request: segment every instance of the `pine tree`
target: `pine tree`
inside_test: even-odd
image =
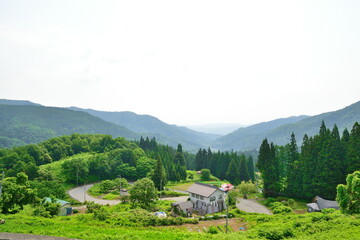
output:
[[[254,166],[253,157],[250,155],[247,159],[247,166],[250,178],[254,183],[255,180],[255,173]]]
[[[287,167],[287,194],[292,197],[298,197],[301,195],[298,191],[300,190],[301,180],[301,176],[299,173],[300,169],[299,164],[299,157],[298,148],[296,142],[295,135],[293,132],[291,135],[290,144],[288,145],[288,149],[289,153]]]
[[[247,182],[248,181],[250,180],[250,177],[247,164],[246,162],[246,158],[245,155],[242,154],[240,157],[239,165],[240,177],[240,182],[243,181]]]
[[[260,147],[257,165],[257,167],[261,173],[263,181],[263,193],[265,197],[276,196],[279,194],[279,180],[278,165],[276,161],[276,154],[275,147],[272,142],[270,145],[267,140],[268,139],[264,139]]]
[[[226,179],[232,183],[233,185],[237,185],[240,184],[240,173],[239,168],[237,163],[237,159],[233,158],[235,159],[232,159],[228,167],[228,169],[226,173]]]
[[[163,167],[162,161],[160,157],[158,157],[155,169],[154,170],[151,179],[153,181],[156,188],[161,191],[162,189],[163,191],[165,184],[166,186],[167,181],[165,171]]]
[[[347,173],[351,173],[355,171],[360,170],[360,125],[357,121],[353,126],[350,136],[348,144],[347,153]]]

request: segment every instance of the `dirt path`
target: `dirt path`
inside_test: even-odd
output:
[[[241,198],[239,203],[236,204],[237,208],[238,208],[243,211],[248,212],[257,213],[261,213],[270,215],[272,214],[271,211],[264,206],[257,202],[256,200],[252,199],[245,199]]]
[[[0,239],[3,240],[77,240],[75,239],[59,237],[46,236],[36,235],[25,234],[7,233],[0,233]]]
[[[177,226],[158,226],[161,228],[181,228],[186,229],[191,232],[207,232],[207,231],[210,227],[211,226],[225,226],[226,224],[226,219],[220,219],[216,220],[200,221],[199,222],[198,224],[185,224]],[[229,228],[233,231],[241,231],[246,229],[246,223],[241,222],[237,219],[228,219],[228,224]]]

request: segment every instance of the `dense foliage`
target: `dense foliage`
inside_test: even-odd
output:
[[[337,186],[337,195],[336,199],[339,204],[340,208],[344,213],[348,213],[352,214],[356,213],[360,214],[360,171],[357,171],[353,173],[348,175],[346,179],[347,184],[345,185],[341,184]]]
[[[325,123],[322,122],[319,133],[312,137],[304,136],[300,152],[298,151],[294,134],[291,135],[290,143],[284,146],[274,146],[265,139],[260,147],[259,156],[259,160],[257,166],[261,173],[264,181],[264,192],[266,196],[272,196],[283,195],[296,198],[305,198],[310,199],[317,195],[329,199],[335,199],[336,193],[336,188],[338,184],[345,183],[346,175],[360,169],[360,163],[359,159],[360,153],[360,125],[356,122],[353,126],[350,134],[346,128],[341,138],[336,124],[332,130],[326,128]]]
[[[202,169],[209,169],[212,174],[217,177],[221,179],[226,179],[236,185],[243,181],[255,180],[254,169],[254,164],[253,159],[251,155],[245,156],[245,154],[240,154],[233,152],[212,152],[210,148],[208,150],[204,149],[199,149],[196,155],[195,160],[195,169],[199,170]]]
[[[145,139],[141,137],[140,139],[139,146],[145,151],[145,155],[150,158],[155,159],[160,159],[163,165],[166,175],[166,180],[171,181],[176,181],[185,180],[187,175],[186,174],[186,169],[192,169],[188,166],[193,162],[194,157],[191,153],[183,152],[181,144],[179,144],[176,150],[172,147],[159,144],[156,142],[155,138],[149,139],[148,137]],[[156,182],[158,189],[160,184],[160,179]],[[160,170],[158,168],[158,175]],[[162,177],[164,182],[165,178]]]
[[[0,148],[17,146],[34,143],[35,144],[57,136],[68,135],[74,133],[87,134],[109,134],[115,137],[123,136],[130,139],[136,138],[138,135],[125,128],[103,120],[85,113],[61,108],[45,107],[41,106],[1,105],[0,103]]]

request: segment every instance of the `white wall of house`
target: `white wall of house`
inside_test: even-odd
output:
[[[220,190],[216,190],[213,194],[208,197],[205,197],[192,193],[189,194],[190,200],[194,203],[198,202],[196,201],[200,201],[204,203],[206,204],[204,205],[208,205],[210,203],[214,202],[214,203],[219,200],[223,200],[224,198],[224,192]]]

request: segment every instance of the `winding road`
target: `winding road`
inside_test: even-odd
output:
[[[94,184],[89,184],[81,186],[72,189],[68,192],[70,196],[71,197],[79,202],[92,201],[98,204],[105,205],[116,205],[121,202],[119,201],[121,200],[107,200],[93,197],[89,195],[88,196],[87,190],[91,188]],[[161,200],[181,201],[186,201],[188,198],[188,196],[182,196],[178,197],[169,197],[161,198]]]
[[[88,196],[87,190],[91,188],[94,184],[88,184],[83,186],[82,186],[71,189],[69,192],[70,197],[80,202],[91,201],[92,201],[98,204],[105,205],[115,205],[120,203],[120,200],[106,200],[98,198],[93,197],[89,195]],[[247,199],[241,198],[240,201],[236,205],[237,208],[241,210],[246,212],[261,213],[270,215],[272,214],[270,210],[253,199]],[[179,197],[171,197],[161,198],[161,200],[168,200],[180,202],[186,201],[188,198],[188,196],[181,196]]]

